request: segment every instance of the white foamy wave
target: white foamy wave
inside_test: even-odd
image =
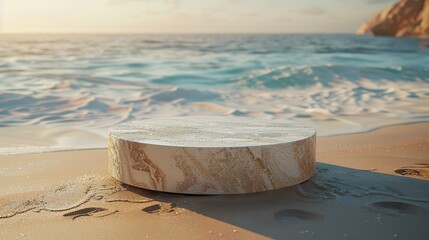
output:
[[[325,64],[327,65],[307,66],[283,66],[268,68],[261,70],[252,70],[247,74],[236,79],[236,85],[254,88],[262,88],[273,89],[286,88],[290,87],[295,88],[309,87],[316,85],[327,87],[333,87],[339,83],[348,82],[360,82],[365,79],[371,82],[387,81],[399,84],[403,82],[413,82],[429,84],[429,67],[403,67],[399,66],[389,67],[369,67]]]
[[[379,81],[375,82],[367,79],[363,79],[359,81],[344,81],[333,83],[328,87],[318,84],[303,88],[266,89],[242,88],[239,92],[233,89],[211,90],[213,91],[192,89],[144,87],[129,89],[124,86],[117,86],[115,94],[110,94],[110,90],[96,89],[99,91],[89,92],[85,89],[61,88],[61,94],[47,93],[40,93],[36,94],[23,92],[19,93],[0,91],[1,108],[0,113],[1,118],[0,124],[4,126],[19,125],[46,125],[79,127],[103,130],[115,124],[128,120],[132,120],[156,116],[201,115],[225,115],[250,116],[268,118],[285,118],[314,125],[319,125],[322,134],[328,134],[350,132],[366,129],[382,124],[426,120],[429,116],[426,105],[429,100],[429,85],[417,82],[404,82],[399,85],[388,81]],[[335,126],[345,126],[340,128]]]
[[[108,127],[125,121],[162,116],[205,115],[247,116],[265,118],[283,118],[317,127],[319,135],[358,132],[389,124],[429,120],[429,49],[422,48],[417,40],[368,37],[349,35],[137,35],[4,35],[0,40],[0,128],[0,147],[12,153],[14,148],[38,150],[89,147],[93,141],[98,146],[106,146],[105,138],[90,138],[92,142],[84,142],[85,136],[71,137],[65,142],[52,135],[45,138],[42,132],[49,132],[48,128],[72,129],[95,132],[105,137]],[[37,126],[32,135],[41,136],[38,140],[25,143],[29,137],[20,134],[21,130],[11,131],[5,129],[15,126]],[[46,142],[40,146],[35,143],[39,141]]]
[[[292,88],[277,90],[261,91],[254,89],[245,89],[238,96],[225,100],[231,108],[235,108],[239,111],[251,116],[258,116],[270,118],[287,118],[297,122],[318,126],[320,135],[328,135],[363,131],[385,125],[409,122],[425,121],[429,120],[429,113],[427,105],[429,101],[429,85],[418,83],[403,83],[399,86],[389,81],[383,81],[375,82],[367,80],[359,81],[344,81],[327,88],[319,84],[305,88]]]

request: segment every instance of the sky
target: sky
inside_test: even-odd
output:
[[[391,5],[396,0],[0,0],[0,31],[7,33],[352,33],[364,22],[368,20],[379,11]]]

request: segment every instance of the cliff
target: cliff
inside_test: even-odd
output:
[[[429,0],[400,0],[399,2],[379,13],[372,19],[360,26],[356,33],[359,34],[369,34],[379,36],[413,37],[429,38]]]

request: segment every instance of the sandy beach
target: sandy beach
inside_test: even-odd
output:
[[[133,0],[73,1],[42,0],[26,1],[0,0],[0,240],[25,239],[48,240],[61,239],[104,240],[131,239],[318,239],[325,240],[348,239],[384,239],[425,240],[429,238],[429,0],[301,1],[239,1],[235,0],[199,1],[174,0],[154,1]]]
[[[107,175],[107,149],[67,151],[0,156],[0,239],[239,239],[343,239],[426,239],[429,232],[429,123],[410,124],[389,126],[365,133],[323,137],[317,138],[317,174],[308,181],[293,187],[261,193],[223,196],[201,196],[159,193],[122,185]]]

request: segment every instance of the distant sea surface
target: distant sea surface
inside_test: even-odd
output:
[[[288,119],[297,123],[310,124],[316,127],[321,135],[358,132],[389,124],[429,120],[429,44],[427,40],[347,35],[123,35],[4,35],[0,36],[0,127],[27,125],[65,127],[88,130],[104,134],[109,126],[126,121],[151,117],[193,115],[225,115]]]

